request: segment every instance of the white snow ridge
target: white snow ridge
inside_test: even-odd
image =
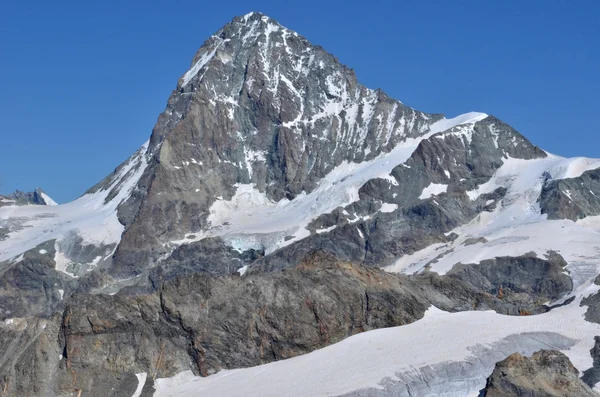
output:
[[[120,203],[127,199],[147,166],[146,152],[148,148],[148,141],[128,160],[113,180],[112,184],[105,189],[90,194],[86,194],[73,202],[60,205],[36,206],[38,205],[0,207],[0,227],[4,226],[9,229],[9,238],[0,242],[0,262],[12,259],[46,241],[55,240],[57,269],[73,277],[76,276],[66,270],[70,261],[61,250],[61,242],[75,235],[81,237],[84,243],[96,245],[104,245],[115,244],[119,242],[124,228],[117,218],[117,208]],[[119,193],[107,203],[104,202],[112,189],[118,187]]]

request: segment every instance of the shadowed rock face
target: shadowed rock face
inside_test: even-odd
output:
[[[524,357],[517,353],[496,364],[494,371],[488,379],[486,387],[482,393],[484,397],[563,397],[569,396],[588,397],[598,396],[579,378],[579,373],[564,354],[558,351],[543,350],[534,353],[532,357]]]
[[[594,347],[590,350],[590,354],[593,360],[593,366],[585,371],[583,374],[582,379],[588,386],[593,387],[600,381],[600,336],[595,336],[595,342]]]

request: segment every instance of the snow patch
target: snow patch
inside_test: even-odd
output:
[[[430,185],[423,189],[422,194],[418,197],[422,200],[427,199],[435,195],[437,195],[448,192],[447,191],[448,185],[442,184],[431,183]]]
[[[140,397],[147,379],[147,373],[143,372],[144,373],[140,373],[136,374],[137,380],[138,378],[138,383],[135,391],[132,396],[133,397]]]
[[[337,225],[333,225],[333,226],[321,229],[316,230],[316,233],[319,234],[326,233],[333,230],[337,228]]]
[[[204,53],[189,70],[185,73],[183,77],[183,81],[181,87],[186,86],[198,73],[214,56],[218,48],[220,47],[221,43],[218,43],[212,51]]]
[[[398,204],[383,203],[379,211],[383,213],[390,213],[394,211],[398,208]]]

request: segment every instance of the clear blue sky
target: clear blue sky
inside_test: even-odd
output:
[[[238,1],[89,1],[3,0],[0,5],[0,192],[7,193],[15,189],[28,190],[40,186],[59,203],[74,199],[110,172],[147,139],[180,75],[187,70],[194,54],[204,40],[235,16],[260,10],[337,56],[342,62],[354,68],[360,81],[371,88],[383,88],[388,94],[417,109],[452,116],[472,110],[493,114],[515,127],[543,149],[562,155],[600,157],[598,118],[600,110],[600,0],[479,1],[415,0],[399,1]]]

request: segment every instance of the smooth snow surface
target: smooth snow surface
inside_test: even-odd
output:
[[[303,194],[290,201],[285,199],[276,203],[269,200],[265,194],[260,192],[252,185],[236,184],[237,190],[231,200],[217,200],[211,208],[208,219],[212,227],[204,233],[197,235],[196,240],[211,236],[221,236],[235,249],[243,250],[252,248],[265,250],[267,254],[310,235],[306,227],[312,220],[341,206],[345,206],[359,199],[358,191],[363,184],[374,178],[392,179],[390,173],[394,167],[405,162],[412,154],[422,140],[459,125],[472,124],[485,118],[487,114],[472,112],[450,119],[444,119],[432,124],[428,133],[418,138],[407,139],[388,153],[384,153],[372,160],[360,163],[344,162],[333,170],[321,180],[318,187],[309,194]],[[382,207],[383,212],[393,210],[390,205]],[[178,245],[192,240],[173,241]],[[285,240],[285,236],[292,236],[292,239]]]
[[[383,203],[379,211],[381,212],[388,213],[395,211],[398,207],[398,205],[397,204]]]
[[[41,195],[43,199],[46,204],[46,205],[53,206],[58,205],[54,200],[44,193],[42,191]]]
[[[118,220],[116,211],[119,204],[127,199],[146,168],[146,153],[148,146],[147,141],[142,147],[124,166],[115,177],[113,183],[106,189],[91,194],[87,194],[72,202],[60,205],[50,206],[41,206],[33,205],[0,207],[0,226],[8,228],[9,232],[8,238],[0,242],[0,262],[13,259],[25,252],[44,242],[55,239],[57,269],[74,276],[65,270],[70,261],[60,249],[60,241],[74,234],[82,238],[84,243],[98,245],[107,245],[119,242],[124,228]],[[116,186],[120,191],[109,203],[104,202],[110,192]]]
[[[138,384],[136,389],[132,397],[140,397],[147,378],[147,373],[143,372],[145,373],[140,373],[136,374],[136,376],[138,380]]]
[[[421,194],[419,198],[419,199],[424,200],[422,199],[427,199],[435,195],[437,195],[448,192],[447,191],[448,185],[442,184],[431,183],[430,185],[425,188],[424,189]]]

